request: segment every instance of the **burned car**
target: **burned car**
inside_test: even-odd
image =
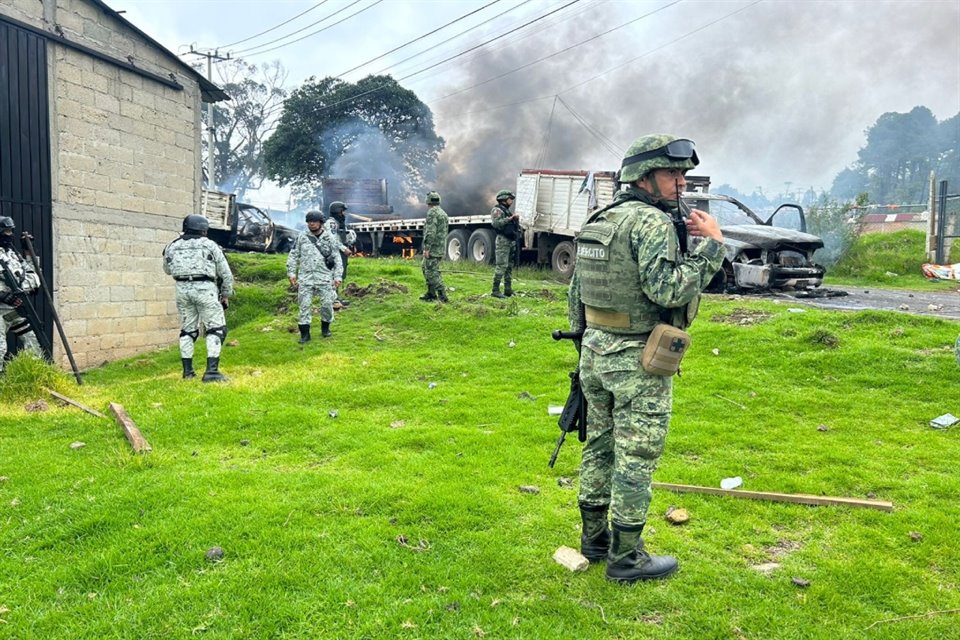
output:
[[[294,246],[299,235],[299,231],[288,226],[279,223],[275,223],[273,240],[267,252],[280,253],[289,253]]]
[[[732,197],[717,194],[688,192],[683,195],[684,202],[692,208],[707,211],[717,219],[723,232],[726,254],[722,268],[708,286],[707,291],[755,290],[776,289],[784,290],[807,289],[821,286],[826,269],[814,262],[815,251],[824,246],[822,239],[806,232],[806,222],[802,207],[795,204],[784,204],[777,208],[766,221],[741,202]]]

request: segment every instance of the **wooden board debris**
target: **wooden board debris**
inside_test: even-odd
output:
[[[92,415],[102,418],[106,418],[107,416],[83,404],[57,392],[50,389],[45,390],[53,397],[68,404],[78,408]]]
[[[759,492],[739,490],[730,490],[710,487],[654,482],[652,487],[683,493],[699,493],[767,501],[797,503],[820,506],[834,505],[876,509],[889,512],[893,510],[892,502],[843,497],[820,496],[805,494],[791,494],[767,492]]]
[[[109,403],[109,409],[114,415],[116,420],[123,430],[134,451],[138,453],[151,452],[152,448],[143,436],[138,427],[127,414],[122,406],[116,403]]]
[[[587,558],[574,549],[566,546],[561,546],[554,553],[553,558],[556,562],[571,571],[585,571],[589,566],[589,562]]]

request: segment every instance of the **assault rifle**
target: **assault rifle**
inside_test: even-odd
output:
[[[569,394],[559,419],[558,423],[561,433],[547,466],[553,468],[561,448],[568,433],[577,431],[579,442],[586,442],[587,406],[581,387],[579,366],[569,374],[571,381]],[[580,340],[583,336],[582,332],[564,332],[557,330],[552,333],[553,340],[569,339],[574,340]]]
[[[43,325],[27,293],[23,289],[20,282],[13,273],[6,261],[0,260],[0,264],[4,281],[9,291],[8,295],[9,303],[20,316],[25,319],[34,333],[40,345],[47,354],[52,354],[52,346],[47,336],[42,331]]]

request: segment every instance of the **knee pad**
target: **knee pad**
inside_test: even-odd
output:
[[[225,343],[226,338],[227,334],[227,326],[221,326],[219,327],[207,328],[206,333],[209,337],[210,335],[218,337],[221,343]]]
[[[186,332],[188,331],[181,330],[179,336],[181,338],[185,336],[190,337],[192,342],[196,342],[198,338],[199,334],[199,330],[195,330],[191,332]]]
[[[32,328],[30,324],[26,319],[23,319],[17,322],[16,322],[10,327],[10,331],[19,338],[31,332]]]

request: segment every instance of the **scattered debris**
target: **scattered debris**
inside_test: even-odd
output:
[[[716,356],[719,356],[720,352],[721,351],[717,348],[713,348],[711,352]]]
[[[139,453],[150,452],[152,448],[143,436],[138,427],[127,414],[124,408],[119,404],[110,402],[109,408],[115,417],[117,422],[121,427],[134,452]]]
[[[950,413],[946,413],[930,421],[930,426],[936,429],[945,429],[955,424],[960,421],[958,418]]]
[[[912,541],[917,542],[921,541],[923,539],[923,535],[919,532],[911,531],[908,535]]]
[[[557,485],[562,488],[573,488],[574,484],[572,478],[562,477],[562,476],[557,478]]]
[[[516,345],[515,341],[511,340],[508,344],[507,346],[510,348],[514,348]]]
[[[941,304],[937,304],[929,303],[927,309],[931,312],[938,312],[943,310],[943,305]]]
[[[518,393],[518,399],[531,401],[535,401],[536,397],[525,391]]]
[[[683,524],[689,521],[689,515],[686,509],[671,507],[667,511],[665,515],[665,519],[672,524],[676,525]]]
[[[260,369],[252,371],[250,375],[253,377],[260,377],[264,374],[263,373]]]
[[[909,305],[905,304],[902,304],[898,306],[898,309],[902,311],[909,311],[910,309]]]
[[[405,421],[403,420],[397,420],[390,423],[390,428],[395,429],[401,428],[405,426]]]
[[[536,495],[540,493],[539,487],[531,485],[522,485],[518,487],[518,488],[521,493],[524,493]]]
[[[563,407],[555,405],[548,405],[547,410],[547,415],[561,415],[563,411]]]
[[[406,548],[419,552],[425,551],[430,549],[432,545],[427,540],[419,539],[416,545],[409,544],[409,539],[404,535],[402,534],[397,536],[396,541],[397,543]]]
[[[7,476],[0,476],[0,483],[9,481],[9,477]]]
[[[799,308],[788,308],[787,311],[791,313],[805,313],[807,309]]]
[[[380,297],[395,293],[408,293],[408,288],[399,283],[381,279],[377,282],[363,287],[358,286],[353,282],[348,283],[344,290],[345,294],[351,297],[362,298],[370,295],[374,295]]]
[[[589,567],[589,560],[576,550],[566,546],[560,546],[553,555],[553,559],[559,564],[571,571],[586,571]]]
[[[780,567],[780,563],[774,562],[768,562],[755,565],[751,565],[751,568],[765,575],[769,575],[773,573],[776,569]]]
[[[739,476],[722,479],[720,483],[721,489],[729,490],[735,489],[743,485],[743,479]]]
[[[75,441],[77,442],[74,442],[69,445],[70,449],[77,450],[85,447],[86,445],[85,443],[80,441]]]
[[[432,389],[436,387],[437,385],[438,384],[434,382],[430,382],[428,385],[428,389]]]
[[[206,560],[212,562],[216,563],[222,561],[224,557],[224,550],[218,546],[214,546],[208,550],[205,554]]]
[[[890,271],[886,271],[885,274],[885,276],[890,277],[897,277],[900,275],[898,274]]]
[[[238,347],[240,343],[239,342],[238,340],[234,339],[229,341],[226,344],[226,346],[231,347]]]
[[[894,622],[911,619],[928,618],[941,614],[955,614],[960,613],[960,608],[956,609],[938,610],[931,611],[921,614],[903,616],[876,621],[865,628],[865,631],[879,624]]]
[[[338,416],[339,415],[337,410],[330,410],[328,414],[330,418],[337,418]]]
[[[50,389],[45,390],[53,397],[61,401],[78,408],[92,415],[102,418],[106,418],[105,415],[70,398],[54,391]]]
[[[748,409],[747,408],[746,406],[740,403],[734,401],[719,394],[715,394],[716,396],[717,397],[730,403],[744,410]]]
[[[43,400],[38,400],[28,404],[24,406],[25,411],[30,412],[42,412],[47,411],[49,407],[47,403]]]
[[[811,582],[805,579],[797,577],[792,577],[791,582],[795,585],[799,587],[805,588],[810,586]]]
[[[243,439],[239,441],[240,446],[245,447],[249,446],[250,442],[248,439]]]
[[[818,425],[817,430],[821,432],[825,432],[829,431],[829,426],[825,424],[822,424]]]
[[[385,338],[380,334],[383,330],[382,328],[377,330],[374,334],[374,338],[378,341],[384,341]],[[365,361],[363,365],[366,365]]]

